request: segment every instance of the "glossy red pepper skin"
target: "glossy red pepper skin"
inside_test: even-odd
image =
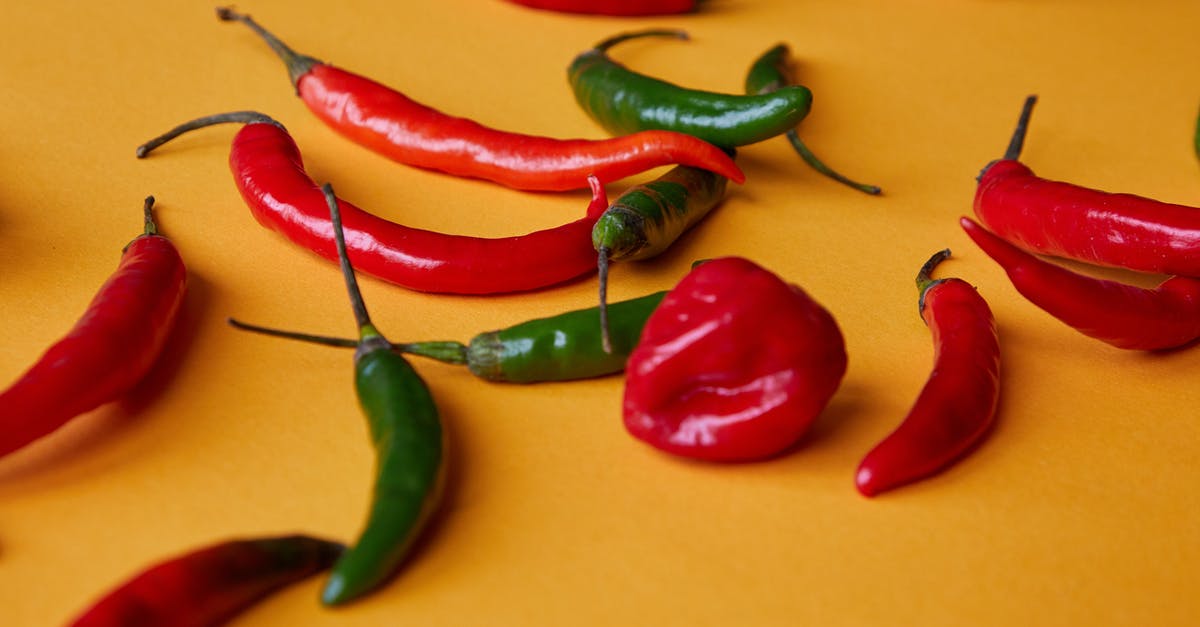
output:
[[[974,211],[980,222],[998,236],[1030,252],[1068,258],[1095,264],[1147,272],[1200,277],[1200,208],[1162,202],[1130,194],[1113,194],[1068,183],[1039,178],[1027,165],[1017,162],[1035,97],[1027,100],[1005,158],[988,165],[981,174],[974,200]]]
[[[959,223],[975,243],[1004,269],[1016,289],[1032,303],[1066,324],[1086,335],[1123,349],[1140,350],[1159,350],[1179,347],[1200,338],[1200,279],[1176,276],[1167,280],[1152,290],[1082,275],[1038,258],[1008,243],[965,216]]]
[[[897,429],[875,446],[861,461],[856,476],[856,489],[865,496],[872,496],[938,473],[965,455],[986,436],[992,426],[999,397],[1000,352],[996,327],[990,308],[972,285],[958,278],[928,280],[928,271],[950,252],[943,251],[926,265],[917,283],[921,290],[920,313],[930,330],[934,348],[933,370],[911,410]]]
[[[162,351],[178,316],[186,292],[187,272],[181,256],[169,239],[152,233],[153,223],[148,219],[148,231],[128,244],[115,271],[101,287],[72,329],[52,346],[15,382],[0,394],[0,456],[7,455],[56,430],[77,416],[122,397],[145,377]],[[147,215],[154,199],[147,199]]]
[[[708,261],[697,267],[669,292],[649,319],[627,365],[623,412],[625,426],[633,436],[664,451],[689,458],[725,462],[758,460],[779,454],[797,442],[831,398],[846,371],[847,361],[843,337],[832,315],[798,287],[787,284],[771,272],[745,259],[729,257]]]
[[[644,16],[677,14],[691,12],[696,9],[697,0],[509,0],[513,3],[533,8],[568,13],[620,16]]]
[[[446,234],[409,227],[381,218],[340,200],[348,250],[356,270],[407,288],[426,292],[481,295],[527,291],[551,286],[595,271],[595,256],[591,244],[591,229],[608,204],[602,186],[595,181],[592,200],[584,218],[559,226],[514,237],[484,238]],[[247,122],[233,138],[229,161],[236,185],[256,221],[298,245],[336,263],[337,256],[329,213],[321,190],[305,171],[299,149],[283,127],[266,116],[249,111],[212,117],[208,120]],[[144,146],[138,150],[143,157],[149,149]]]
[[[729,156],[715,146],[687,134],[665,131],[642,132],[609,139],[559,139],[513,133],[487,127],[471,120],[442,113],[380,83],[293,52],[246,16],[221,8],[220,18],[242,22],[261,34],[286,63],[298,95],[316,117],[347,139],[401,163],[463,177],[484,179],[517,189],[539,191],[560,191],[587,188],[589,175],[608,183],[663,165],[682,164],[713,170],[741,184],[745,175]]]
[[[166,560],[149,568],[107,594],[71,624],[75,627],[122,627],[145,626],[202,627],[221,625],[275,590],[328,568],[342,551],[342,545],[301,535],[283,537],[226,541]]]

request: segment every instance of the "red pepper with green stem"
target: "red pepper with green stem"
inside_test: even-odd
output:
[[[225,7],[216,11],[221,20],[242,22],[256,32],[286,64],[296,93],[316,116],[334,130],[358,144],[401,163],[464,177],[479,178],[522,190],[557,191],[586,188],[588,175],[607,183],[660,166],[679,163],[712,169],[740,183],[745,177],[735,163],[717,148],[687,134],[658,131],[638,133],[616,138],[597,140],[577,139],[563,140],[498,131],[469,120],[441,113],[377,82],[297,53],[250,18]]]
[[[144,232],[126,246],[116,270],[102,286],[70,332],[54,344],[15,382],[0,394],[0,456],[7,455],[58,429],[77,416],[120,398],[134,388],[150,371],[163,349],[180,311],[186,290],[187,270],[175,246],[165,237],[159,234],[152,215],[153,197],[148,197],[144,205]]]
[[[1015,288],[1029,301],[1061,321],[1084,334],[1119,348],[1135,350],[1160,350],[1180,347],[1200,338],[1200,279],[1178,276],[1168,279],[1156,288],[1147,289],[1082,275],[1029,254],[989,232],[969,218],[963,217],[959,223],[975,243],[1004,269]]]
[[[274,591],[328,568],[343,550],[342,544],[301,535],[266,538],[230,540],[189,552],[154,565],[107,594],[72,623],[72,627],[129,627],[137,625],[206,627],[221,625]]]
[[[1200,277],[1200,208],[1162,202],[1129,194],[1112,194],[1072,184],[1041,179],[1018,160],[1036,97],[1031,95],[1026,100],[1015,131],[1003,159],[988,164],[980,175],[974,202],[974,211],[980,222],[996,235],[1030,252],[1068,258],[1104,266],[1120,267],[1137,271]]]
[[[753,62],[745,80],[745,90],[747,94],[759,94],[770,93],[796,83],[793,77],[788,46],[784,44],[778,44],[767,51]],[[817,157],[802,141],[796,128],[791,128],[785,134],[794,149],[808,165],[821,174],[861,192],[872,195],[878,195],[882,193],[881,187],[860,183],[848,178],[832,169]]]
[[[591,180],[593,199],[584,218],[560,226],[508,238],[482,238],[447,234],[412,228],[380,218],[341,200],[348,244],[359,271],[410,289],[429,292],[461,294],[498,294],[538,289],[571,280],[595,270],[595,256],[587,242],[593,226],[608,204],[602,185],[593,176]],[[299,149],[282,125],[261,113],[242,111],[206,117],[188,122],[137,148],[139,159],[172,138],[198,128],[221,123],[244,123],[232,142],[229,159],[236,186],[257,222],[327,259],[337,260],[332,227],[321,191],[305,171]]]
[[[861,461],[855,478],[857,489],[865,496],[872,496],[930,476],[952,465],[985,438],[993,423],[999,398],[1000,352],[995,322],[989,307],[974,287],[959,278],[932,279],[932,271],[951,253],[944,249],[933,256],[918,273],[919,311],[930,330],[934,347],[934,364],[931,374],[913,406],[898,428],[874,447]]]
[[[800,439],[832,397],[847,369],[844,339],[832,315],[805,292],[745,258],[727,257],[701,263],[672,289],[647,321],[640,340],[628,360],[623,406],[624,425],[631,435],[657,448],[676,455],[711,461],[750,461],[779,454]]]

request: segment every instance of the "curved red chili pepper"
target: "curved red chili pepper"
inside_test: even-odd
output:
[[[166,238],[158,234],[151,213],[153,196],[145,201],[145,232],[127,245],[116,270],[102,286],[69,333],[49,348],[34,365],[7,389],[0,393],[0,456],[6,455],[56,430],[77,416],[124,396],[148,373],[164,346],[181,307],[186,287],[186,268],[175,246]]]
[[[692,271],[670,291],[645,323],[639,343],[628,357],[623,405],[624,425],[633,436],[671,454],[712,461],[748,461],[777,455],[800,439],[836,391],[848,365],[843,337],[832,315],[799,288],[788,284],[771,272],[743,258],[729,257],[707,261]]]
[[[1040,259],[1008,243],[964,216],[959,223],[975,243],[1005,270],[1015,288],[1032,303],[1084,334],[1120,348],[1138,350],[1158,350],[1178,347],[1200,338],[1200,279],[1176,276],[1167,280],[1154,289],[1146,289],[1082,275]]]
[[[920,313],[930,329],[934,346],[934,366],[929,378],[909,413],[898,428],[873,448],[861,462],[856,475],[856,486],[863,495],[872,496],[939,472],[959,459],[984,438],[992,425],[999,396],[999,345],[993,316],[986,302],[969,283],[956,278],[933,280],[930,275],[934,267],[950,254],[946,249],[938,253],[923,267],[916,280],[920,291]]]
[[[347,246],[356,270],[410,289],[429,292],[463,294],[497,294],[531,290],[554,285],[595,271],[595,257],[591,242],[591,228],[608,204],[602,184],[591,178],[593,197],[585,217],[567,224],[514,237],[484,238],[453,235],[408,227],[378,217],[340,200]],[[270,118],[255,112],[237,112],[193,120],[138,148],[139,158],[177,135],[209,125],[230,122],[244,123],[232,142],[229,160],[237,187],[258,223],[327,259],[337,263],[332,224],[322,191],[304,170],[299,149],[284,127]]]
[[[343,550],[341,544],[300,535],[282,537],[226,541],[172,558],[151,567],[107,594],[72,623],[73,627],[185,626],[196,627],[221,625],[275,590],[328,568]]]
[[[568,13],[620,16],[644,16],[678,14],[691,12],[696,9],[697,0],[509,0],[513,3],[533,8]]]
[[[224,7],[217,12],[222,20],[243,22],[266,40],[287,66],[298,95],[316,116],[344,137],[401,163],[461,176],[484,179],[522,190],[557,191],[585,188],[591,174],[606,183],[663,165],[682,164],[712,170],[740,184],[745,176],[731,158],[716,147],[693,136],[674,132],[656,131],[600,140],[573,139],[565,140],[511,133],[489,128],[468,119],[445,115],[382,84],[296,53],[248,17]]]
[[[1017,160],[1036,97],[1030,96],[1027,100],[1008,150],[1003,159],[989,164],[981,174],[974,201],[974,210],[981,223],[998,236],[1028,251],[1146,272],[1200,276],[1200,208],[1162,202],[1129,194],[1112,194],[1067,183],[1042,179]]]

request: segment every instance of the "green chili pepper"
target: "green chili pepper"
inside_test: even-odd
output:
[[[747,94],[769,94],[795,84],[792,75],[788,45],[778,44],[767,51],[752,63],[745,81],[745,90]],[[878,195],[882,190],[877,186],[860,183],[846,177],[835,171],[820,160],[801,140],[796,129],[792,128],[786,131],[786,137],[803,160],[820,173],[830,178],[867,194]]]
[[[609,308],[613,351],[603,351],[599,328],[599,308],[594,307],[531,320],[502,329],[478,334],[467,345],[457,342],[418,342],[390,345],[393,351],[427,357],[446,363],[465,364],[474,375],[493,382],[526,383],[562,381],[596,377],[623,371],[627,356],[637,343],[646,320],[667,292],[656,293],[612,304]],[[305,334],[262,327],[230,319],[230,323],[237,328],[281,337],[344,347],[357,347],[357,340]]]
[[[370,435],[376,451],[376,464],[372,503],[368,517],[356,543],[345,551],[334,565],[322,595],[322,602],[328,605],[344,604],[374,590],[396,571],[436,507],[442,491],[445,463],[445,440],[436,405],[425,383],[402,356],[391,351],[390,344],[372,324],[347,257],[338,203],[329,184],[322,189],[329,204],[339,259],[360,335],[355,354],[355,384],[360,405],[368,421]]]
[[[673,130],[693,135],[719,146],[733,147],[754,143],[782,134],[796,126],[810,110],[812,93],[804,86],[783,86],[768,93],[753,95],[731,95],[685,88],[635,72],[612,60],[607,54],[608,49],[617,44],[632,39],[651,36],[661,36],[688,39],[684,31],[656,29],[620,34],[605,40],[577,56],[569,66],[568,77],[577,101],[587,113],[609,132],[622,134],[651,129]]]
[[[621,259],[637,260],[653,257],[663,252],[680,236],[717,206],[723,197],[727,186],[727,178],[709,171],[688,166],[677,166],[653,181],[633,187],[617,198],[599,218],[593,228],[591,241],[598,254],[599,288],[599,317],[602,345],[605,351],[612,351],[607,304],[607,285],[609,261]]]

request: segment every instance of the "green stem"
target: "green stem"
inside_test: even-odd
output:
[[[598,249],[598,258],[597,262],[599,286],[599,319],[601,330],[601,345],[605,353],[612,354],[612,346],[609,327],[607,300],[607,283],[609,267],[609,251],[607,247],[601,245]]]
[[[354,270],[348,258],[345,241],[343,226],[338,202],[331,184],[326,183],[321,188],[329,208],[332,224],[332,228],[340,266],[357,325],[363,338],[380,336],[372,323],[356,279]]]
[[[137,159],[144,158],[153,150],[173,139],[190,131],[214,125],[225,123],[240,123],[244,124],[259,123],[270,123],[283,130],[284,126],[267,115],[253,111],[235,111],[198,118],[181,124],[161,135],[150,140],[139,146],[136,150]]]
[[[216,10],[218,18],[223,21],[237,21],[243,23],[259,35],[286,65],[293,87],[298,90],[298,83],[301,77],[309,72],[314,65],[323,64],[320,60],[296,52],[256,22],[248,15],[238,13],[230,7],[221,7]]]
[[[427,341],[408,343],[388,343],[389,348],[394,352],[419,356],[429,358],[443,363],[461,365],[467,363],[467,346],[457,341]],[[237,329],[270,336],[341,348],[356,348],[360,345],[358,340],[290,331],[250,324],[231,317],[226,320],[229,324]]]
[[[153,206],[156,199],[152,196],[147,196],[144,202],[144,206],[143,210],[144,216],[144,236],[153,236],[158,235],[157,227],[153,215]]]
[[[335,347],[348,348],[358,348],[359,341],[352,339],[310,334],[283,330],[246,323],[231,317],[227,319],[227,323],[240,330],[276,337]]]
[[[687,32],[679,29],[650,29],[646,30],[621,33],[604,40],[596,44],[593,49],[601,52],[605,52],[616,45],[629,40],[648,37],[669,37],[682,40],[688,40],[689,36]]]
[[[795,150],[809,166],[818,172],[836,181],[870,195],[879,195],[883,191],[878,186],[860,183],[846,177],[835,171],[815,156],[801,140],[797,132],[794,128],[785,134]]]
[[[916,285],[919,292],[918,313],[923,312],[924,308],[925,296],[928,290],[945,279],[933,279],[932,276],[933,271],[941,262],[950,257],[951,253],[950,249],[944,249],[933,254],[920,269],[916,278]]]

